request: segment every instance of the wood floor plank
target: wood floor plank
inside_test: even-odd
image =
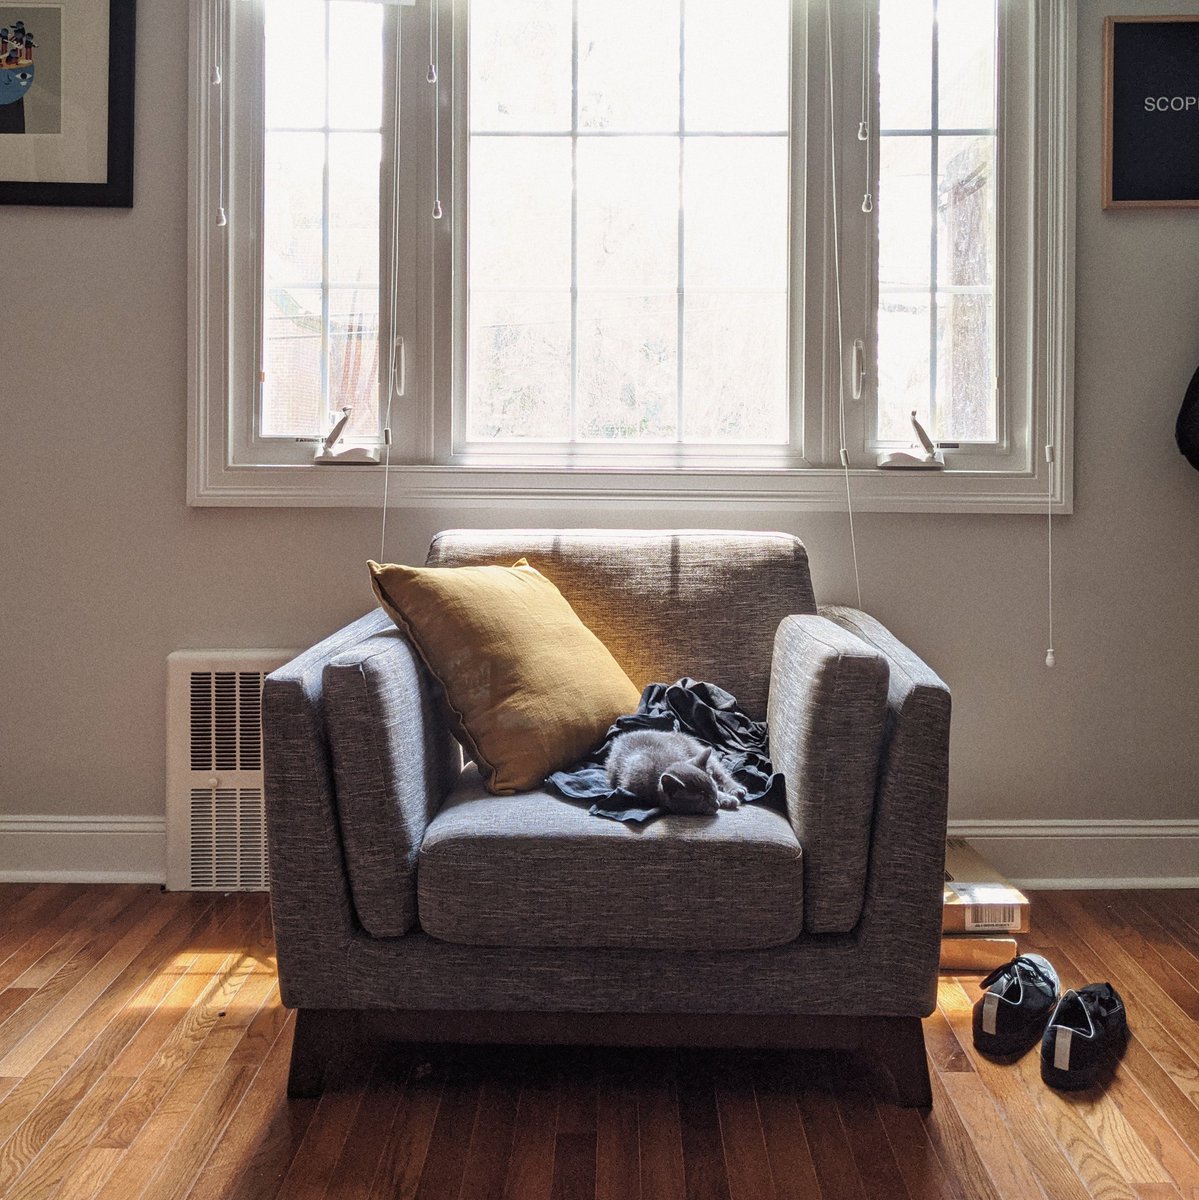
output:
[[[28,1074],[40,1060],[80,1019],[169,922],[183,902],[181,896],[164,897],[150,891],[125,909],[81,952],[82,966],[78,975],[40,1018],[0,1061],[0,1074]],[[74,959],[39,991],[39,997],[52,989],[63,975],[75,976]],[[36,998],[21,1010],[33,1009],[37,1002]]]
[[[920,1116],[928,1138],[946,1171],[966,1200],[999,1200],[999,1194],[975,1145],[972,1131],[946,1091],[943,1079],[955,1077],[934,1070],[930,1074],[933,1103],[931,1109]]]
[[[564,1056],[562,1067],[563,1076],[556,1127],[554,1150],[554,1171],[551,1193],[552,1200],[594,1200],[596,1188],[597,1125],[597,1102],[598,1084],[595,1066],[597,1058],[592,1050],[575,1048]]]
[[[189,1200],[222,1200],[230,1194],[239,1178],[250,1166],[263,1136],[264,1124],[268,1129],[271,1117],[287,1107],[286,1082],[290,1060],[290,1020],[280,1003],[279,1008],[284,1015],[278,1033],[253,1081],[212,1150],[189,1194]],[[277,1002],[277,995],[268,998],[268,1004]],[[231,1063],[240,1051],[240,1046],[231,1057]]]
[[[459,1195],[464,1200],[501,1200],[513,1145],[520,1094],[520,1063],[524,1052],[500,1048],[487,1057],[488,1070],[481,1089],[476,1119],[466,1151],[463,1175]]]
[[[1143,994],[1131,977],[1109,969],[1110,964],[1100,957],[1087,938],[1082,936],[1052,908],[1047,907],[1044,919],[1058,943],[1070,946],[1070,957],[1079,970],[1073,980],[1100,981],[1116,975],[1115,983],[1128,1005],[1130,1036],[1120,1067],[1131,1069],[1141,1077],[1171,1124],[1193,1144],[1199,1144],[1199,1067],[1170,1034],[1161,1020],[1163,1008],[1173,1004],[1164,995],[1159,998],[1150,993]],[[1086,923],[1079,923],[1090,937],[1096,936]],[[1164,1074],[1170,1083],[1164,1087],[1159,1076]]]
[[[28,1073],[30,1059],[51,1035],[46,1031],[63,1025],[61,1013],[55,1026],[44,1025],[80,986],[89,980],[92,972],[131,930],[137,929],[139,920],[158,920],[162,915],[150,891],[123,893],[120,910],[114,918],[96,925],[88,924],[80,933],[78,945],[69,960],[61,965],[52,978],[38,988],[36,996],[0,1026],[0,1074],[21,1075]],[[73,1004],[66,1011],[68,1025],[77,1014]],[[23,1044],[35,1031],[39,1037],[27,1047]]]
[[[837,1055],[832,1063],[826,1062],[827,1055],[812,1053],[796,1057],[792,1078],[796,1089],[796,1098],[802,1117],[817,1176],[824,1196],[830,1200],[871,1200],[866,1193],[835,1098],[830,1089],[830,1080],[848,1065],[848,1056]]]
[[[1123,985],[1119,989],[1126,1002],[1153,1013],[1154,1019],[1177,1045],[1187,1060],[1186,1074],[1199,1080],[1199,1024],[1180,1009],[1173,996],[1163,989],[1143,963],[1125,947],[1123,938],[1117,937],[1083,908],[1079,900],[1066,893],[1058,893],[1048,899],[1050,910],[1058,920],[1065,922],[1074,932],[1102,961],[1105,971],[1098,979],[1108,980],[1117,973]]]
[[[795,1100],[794,1089],[787,1077],[788,1052],[764,1052],[754,1057],[754,1090],[769,1162],[776,1200],[819,1200],[821,1191],[799,1108]]]
[[[677,1093],[687,1199],[692,1200],[731,1200],[713,1079],[696,1052],[688,1051],[679,1054],[677,1070]]]
[[[834,1093],[843,1127],[853,1134],[848,1138],[858,1172],[868,1197],[884,1196],[914,1200],[909,1195],[906,1178],[901,1170],[879,1115],[878,1107],[864,1079],[856,1073],[845,1072],[838,1081]]]
[[[437,1061],[426,1061],[419,1055],[404,1084],[403,1094],[385,1144],[385,1148],[368,1196],[368,1200],[411,1200],[416,1195],[436,1123],[445,1079],[446,1064],[444,1058]],[[547,1096],[556,1102],[552,1089],[547,1089]],[[534,1194],[548,1196],[548,1182],[544,1192]],[[549,1143],[552,1147],[552,1122]],[[236,1196],[233,1200],[250,1200]]]
[[[596,1200],[639,1200],[641,1193],[636,1081],[636,1068],[630,1051],[607,1051],[604,1056],[600,1074],[597,1113]],[[461,1200],[468,1200],[465,1189]]]
[[[727,1179],[732,1200],[764,1200],[775,1195],[775,1186],[761,1118],[752,1079],[744,1064],[726,1054],[714,1055],[715,1098]]]
[[[389,1200],[396,1196],[488,1200],[745,1198],[891,1200],[1199,1200],[1199,939],[1199,892],[1034,894],[1034,928],[1020,946],[1048,954],[1068,986],[1109,978],[1127,1000],[1133,1037],[1118,1067],[1088,1092],[1064,1095],[1042,1085],[1036,1049],[1012,1063],[995,1063],[974,1052],[970,1024],[974,980],[942,977],[936,1014],[925,1022],[935,1102],[930,1111],[902,1109],[846,1055],[737,1052],[419,1047],[345,1046],[321,1101],[289,1101],[285,1092],[293,1019],[280,1002],[266,895],[178,896],[142,887],[0,886],[0,964],[21,987],[0,988],[0,1061],[0,1193],[15,1200]]]
[[[1079,1113],[1076,1098],[1066,1098],[1044,1085],[1040,1077],[1039,1045],[1010,1063],[994,1063],[978,1053],[967,1039],[973,1002],[977,994],[969,995],[962,988],[942,994],[942,1007],[967,1044],[975,1067],[995,1100],[1016,1146],[1048,1196],[1056,1200],[1136,1200],[1107,1148]]]
[[[686,1200],[687,1190],[674,1056],[662,1051],[648,1051],[639,1056],[636,1072],[638,1091],[638,1133],[641,1193],[646,1200]]]
[[[415,1195],[420,1200],[457,1200],[465,1166],[462,1144],[473,1129],[478,1109],[480,1085],[475,1066],[475,1047],[452,1057],[445,1072],[439,1107],[427,1148]],[[447,1048],[439,1047],[436,1052],[439,1058],[447,1054]]]
[[[212,1140],[219,1139],[261,1065],[260,1057],[270,1045],[262,1039],[253,1042],[250,1054],[236,1055],[246,1044],[246,1031],[264,1006],[277,1004],[277,984],[270,977],[252,973],[229,1005],[219,1027],[207,1040],[214,1044],[219,1037],[233,1047],[207,1090],[191,1110],[189,1117],[174,1141],[171,1154],[165,1158],[141,1194],[154,1200],[179,1200],[187,1194],[209,1154]]]
[[[1101,1095],[1081,1101],[1080,1109],[1106,1145],[1110,1141],[1122,1157],[1136,1156],[1142,1162],[1139,1167],[1129,1164],[1123,1169],[1129,1178],[1135,1179],[1137,1171],[1147,1181],[1155,1179],[1152,1166],[1146,1166],[1144,1156],[1157,1165],[1177,1184],[1186,1200],[1199,1200],[1199,1140],[1186,1141],[1163,1115],[1170,1110],[1183,1117],[1189,1114],[1195,1133],[1199,1135],[1199,1117],[1165,1073],[1138,1043],[1133,1043],[1120,1065],[1106,1082]],[[1064,951],[1054,949],[1052,959],[1062,976],[1064,986],[1077,986],[1083,981],[1084,975]],[[1140,1149],[1130,1145],[1128,1134],[1110,1129],[1113,1108],[1140,1142]],[[1164,1107],[1158,1105],[1158,1097],[1165,1101]]]
[[[0,964],[5,963],[38,935],[39,931],[54,920],[55,916],[82,894],[88,894],[82,885],[58,884],[47,884],[33,887],[13,901],[12,906],[0,911]]]
[[[879,1116],[909,1195],[915,1200],[966,1200],[965,1196],[948,1174],[925,1128],[919,1112],[888,1103],[878,1095],[879,1086],[872,1080],[870,1086],[875,1095]]]
[[[105,897],[97,908],[95,897],[82,885],[75,885],[74,898],[35,930],[29,938],[0,965],[0,988],[15,987],[43,987],[84,943],[98,920],[107,919],[133,898],[118,892]]]

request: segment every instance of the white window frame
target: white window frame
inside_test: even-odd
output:
[[[794,0],[793,67],[794,146],[804,138],[809,149],[793,171],[793,229],[791,275],[793,314],[805,324],[793,337],[792,376],[808,399],[792,402],[800,464],[724,455],[712,459],[626,452],[565,462],[454,450],[451,405],[455,370],[450,338],[435,342],[436,330],[455,331],[451,289],[434,287],[434,269],[447,281],[460,248],[462,183],[449,153],[442,154],[443,221],[428,220],[432,167],[432,88],[424,88],[398,117],[403,176],[418,182],[382,199],[386,225],[417,230],[409,246],[397,246],[395,330],[402,331],[403,351],[393,356],[394,396],[390,502],[398,506],[476,507],[499,500],[562,512],[699,506],[749,512],[844,509],[846,481],[839,463],[837,343],[830,263],[831,233],[826,108],[826,10],[823,0]],[[999,338],[1011,353],[1001,366],[1000,442],[985,454],[951,453],[945,472],[886,472],[874,466],[876,447],[866,438],[869,404],[847,401],[846,418],[854,507],[862,511],[931,512],[1072,512],[1074,222],[1075,218],[1075,0],[1026,0],[1028,28],[1001,45],[1001,71],[1027,74],[1031,97],[1003,88],[1006,105],[999,152],[1001,187],[1017,186],[1027,198],[1027,230],[1000,229],[1001,277],[1027,279],[1026,339]],[[188,502],[200,506],[376,506],[383,495],[383,467],[316,467],[283,445],[268,453],[254,433],[258,401],[237,348],[256,344],[261,270],[251,215],[260,207],[261,135],[231,143],[229,130],[262,127],[260,62],[229,60],[225,23],[261,7],[257,0],[191,0]],[[857,3],[834,0],[838,10],[856,13],[835,31],[835,61],[841,65],[840,129],[854,104],[862,11]],[[860,144],[839,132],[842,231],[861,202]],[[452,81],[454,57],[462,61],[465,0],[442,0],[442,79]],[[423,80],[428,52],[427,31],[404,29],[399,75]],[[854,337],[867,337],[869,314],[862,302],[845,309],[846,372]],[[865,265],[842,234],[846,275],[862,279]],[[442,104],[456,122],[463,119],[462,91],[445,88]],[[428,8],[387,8],[408,22],[426,20]],[[230,207],[229,225],[217,225],[220,202]],[[234,92],[230,76],[252,82]]]

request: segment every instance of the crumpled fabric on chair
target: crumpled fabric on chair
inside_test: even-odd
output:
[[[629,823],[644,823],[669,811],[663,807],[645,807],[641,799],[625,789],[613,789],[607,780],[605,763],[613,738],[624,732],[644,729],[683,732],[714,748],[738,784],[746,790],[745,803],[765,803],[785,812],[786,801],[784,777],[774,771],[769,756],[767,724],[754,721],[741,709],[733,695],[716,685],[685,677],[672,684],[651,683],[645,687],[636,713],[616,719],[600,746],[573,767],[549,775],[546,785],[568,799],[592,802],[591,814]]]

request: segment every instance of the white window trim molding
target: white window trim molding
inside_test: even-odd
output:
[[[1043,393],[1034,398],[1033,446],[1054,445],[1054,462],[1035,451],[1028,470],[947,470],[943,472],[885,472],[872,467],[850,469],[854,507],[860,511],[998,513],[1070,513],[1073,506],[1074,259],[1076,127],[1075,0],[1037,0],[1036,109],[1049,116],[1038,130],[1034,179],[1038,316],[1033,329],[1034,377]],[[228,391],[229,321],[226,301],[231,243],[212,217],[220,177],[218,124],[223,112],[212,80],[214,0],[191,0],[189,151],[189,368],[187,501],[192,506],[243,507],[376,507],[383,498],[383,467],[244,463],[236,461]],[[396,464],[390,468],[390,503],[396,507],[476,507],[499,500],[569,513],[602,506],[617,509],[719,507],[736,511],[835,511],[845,509],[845,479],[839,468],[672,470],[654,468],[480,464]]]

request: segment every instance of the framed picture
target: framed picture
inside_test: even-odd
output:
[[[131,206],[133,201],[133,139],[135,0],[0,0],[0,204]]]
[[[1105,129],[1103,163],[1103,208],[1110,209],[1165,207],[1199,207],[1199,17],[1193,16],[1106,17],[1105,27]]]

